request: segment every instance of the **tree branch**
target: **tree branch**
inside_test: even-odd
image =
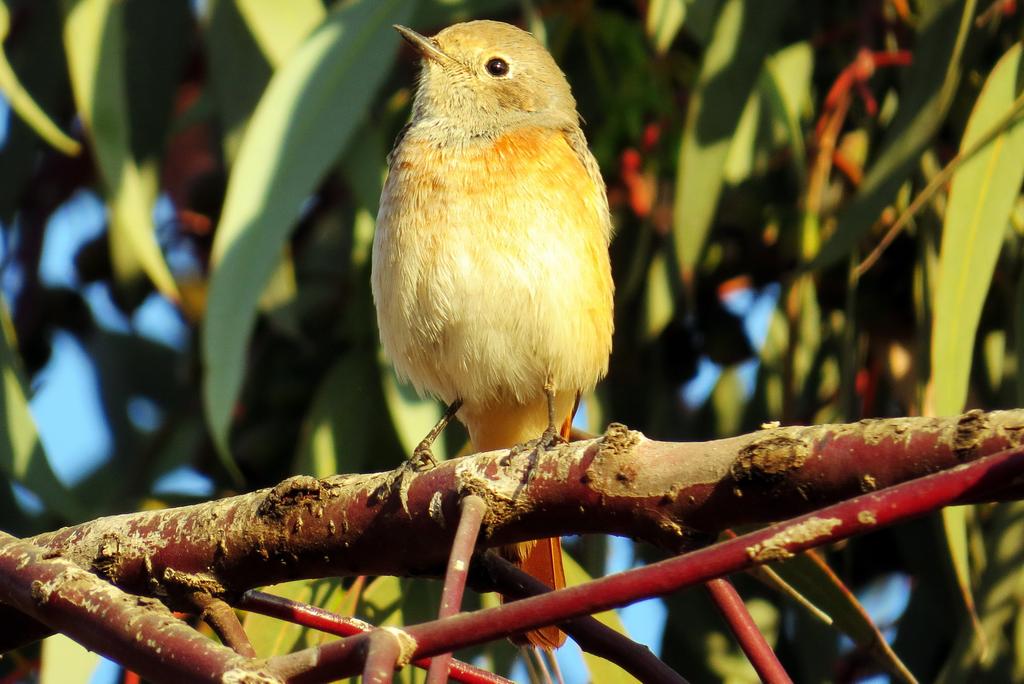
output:
[[[602,438],[508,459],[501,451],[445,462],[431,471],[289,479],[272,489],[193,506],[104,518],[32,538],[49,558],[58,555],[132,593],[160,597],[170,606],[187,610],[197,592],[235,604],[246,589],[292,579],[355,574],[440,575],[457,526],[461,498],[474,493],[488,504],[479,545],[485,547],[565,533],[596,532],[628,535],[680,552],[726,527],[782,517],[944,469],[943,478],[928,477],[876,495],[896,508],[882,511],[871,498],[843,504],[857,507],[856,516],[790,549],[782,538],[765,537],[766,547],[721,544],[674,561],[712,557],[717,564],[705,565],[698,581],[777,558],[890,521],[973,497],[991,499],[1021,497],[1022,483],[1009,477],[979,483],[973,479],[992,471],[1012,472],[1013,454],[987,458],[975,468],[947,469],[1022,444],[1024,410],[986,413],[977,411],[946,419],[906,418],[824,426],[777,428],[735,438],[699,444],[657,442],[614,424]],[[643,575],[611,593],[593,584],[566,592],[503,606],[502,623],[526,629],[677,589],[683,580]],[[357,638],[331,660],[363,663]],[[431,647],[458,648],[466,635],[446,633],[448,642],[433,641]],[[474,643],[494,638],[494,622],[473,631]],[[40,617],[12,599],[1,598],[34,618]],[[450,624],[474,614],[429,624]],[[935,481],[945,482],[946,489],[936,494]],[[426,650],[416,657],[445,651]]]
[[[597,532],[634,537],[678,553],[728,527],[779,519],[960,464],[1023,443],[1024,410],[986,413],[974,411],[957,418],[911,418],[868,421],[847,425],[776,428],[734,438],[703,443],[659,443],[616,424],[600,439],[564,445],[541,455],[523,454],[505,463],[506,452],[489,452],[446,462],[429,471],[336,476],[319,480],[306,476],[293,477],[272,489],[186,507],[103,518],[32,538],[32,542],[91,570],[133,593],[162,597],[173,607],[189,608],[186,598],[198,590],[232,601],[247,589],[299,578],[363,574],[442,575],[459,517],[459,501],[467,494],[478,494],[488,505],[479,545],[489,547],[558,534]]]
[[[407,627],[404,631],[416,643],[415,658],[479,644],[520,631],[534,629],[669,593],[740,570],[789,557],[819,545],[845,539],[857,533],[920,516],[938,506],[986,500],[1024,482],[1024,447],[993,454],[968,464],[878,492],[866,494],[760,530],[676,557],[562,590],[424,624]],[[367,640],[353,637],[269,660],[276,672],[296,673],[305,665],[304,677],[316,673],[320,678],[342,678],[357,673],[359,659]]]
[[[792,680],[779,661],[773,650],[754,621],[741,597],[733,586],[727,579],[718,578],[708,581],[705,585],[713,600],[748,659],[762,681],[768,684],[792,684]]]
[[[374,627],[361,620],[336,614],[320,608],[256,590],[247,591],[238,605],[240,609],[303,625],[303,626],[339,636],[349,636],[369,632]],[[451,660],[449,667],[449,680],[469,684],[511,684],[506,678],[457,660]],[[431,658],[422,658],[412,661],[415,666],[425,669],[430,668]]]
[[[128,595],[67,560],[56,558],[33,545],[0,532],[0,599],[49,627],[155,681],[246,681],[279,681],[255,661],[243,657],[207,638],[176,618],[158,601]]]
[[[445,618],[460,612],[467,577],[473,552],[486,508],[485,502],[479,496],[471,495],[464,498],[461,503],[461,515],[451,549],[445,576],[438,618]],[[448,681],[450,663],[453,656],[449,653],[437,655],[430,664],[426,684],[443,684]]]

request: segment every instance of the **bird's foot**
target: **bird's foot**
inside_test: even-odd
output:
[[[413,451],[412,455],[406,459],[387,475],[385,479],[374,491],[371,497],[373,501],[380,500],[396,489],[401,489],[404,483],[418,473],[429,471],[437,466],[437,462],[432,453],[430,441],[424,439]]]
[[[508,464],[512,459],[521,454],[526,453],[532,453],[534,458],[538,457],[549,449],[556,446],[567,443],[555,427],[549,426],[540,437],[518,444],[511,448],[503,460],[503,464]]]
[[[406,465],[415,471],[420,472],[430,470],[437,466],[437,462],[432,453],[430,441],[424,440],[415,448],[410,458],[406,461]]]

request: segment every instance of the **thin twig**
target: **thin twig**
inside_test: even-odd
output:
[[[546,660],[550,663],[551,671],[557,684],[565,684],[565,682],[555,650],[545,649]]]
[[[826,625],[831,626],[834,622],[831,616],[804,596],[769,566],[758,566],[751,569],[750,574],[767,585],[777,590],[788,597],[795,603],[803,607],[806,611]]]
[[[999,16],[1007,14],[1006,9],[1007,4],[1006,0],[993,0],[988,7],[979,13],[975,21],[975,27],[980,28],[989,23]]]
[[[460,610],[470,563],[482,521],[488,507],[483,499],[476,495],[468,495],[461,500],[461,516],[452,545],[446,572],[438,618],[444,618],[457,614]],[[428,670],[427,684],[443,684],[447,681],[450,662],[452,658],[451,653],[445,653],[434,657]]]
[[[725,579],[719,578],[708,581],[705,585],[713,600],[757,674],[765,684],[792,684],[792,681],[754,621],[742,599],[731,583]]]
[[[834,623],[833,618],[797,590],[769,566],[755,566],[748,571],[749,574],[763,583],[788,597],[826,625],[830,626]],[[723,531],[723,537],[733,539],[738,536],[732,529]],[[813,556],[813,551],[807,553]]]
[[[373,626],[359,619],[345,616],[314,606],[260,591],[250,590],[245,593],[236,606],[241,609],[265,615],[335,635],[347,637],[372,631]],[[448,676],[450,680],[467,684],[511,684],[510,680],[459,660],[451,660]],[[413,665],[422,669],[429,668],[432,658],[420,658],[413,661]]]
[[[810,550],[803,555],[824,575],[828,577],[828,582],[846,596],[850,606],[859,613],[864,624],[869,626],[870,636],[853,634],[849,635],[860,648],[875,656],[897,681],[901,681],[907,684],[918,684],[918,681],[894,651],[881,631],[853,593],[842,580],[816,551]]]
[[[651,684],[685,684],[686,680],[653,654],[648,647],[635,641],[603,624],[589,615],[560,623],[559,627],[575,640],[582,650],[603,658],[617,665],[641,681]],[[473,576],[480,591],[498,591],[504,595],[519,599],[551,593],[550,588],[497,554],[490,552],[477,556],[477,564],[483,577]]]
[[[520,652],[525,654],[526,659],[533,662],[534,666],[534,671],[539,673],[539,678],[542,684],[555,684],[552,679],[548,665],[545,660],[543,651],[546,649],[534,648],[524,646],[520,648]]]
[[[401,648],[398,640],[395,635],[385,630],[379,629],[369,633],[369,645],[363,671],[363,684],[391,684],[400,655]]]
[[[538,683],[543,684],[543,678],[544,670],[538,665],[535,652],[531,649],[524,647],[519,647],[518,649],[521,661],[526,669],[528,674],[529,681],[534,684]]]
[[[856,278],[860,278],[876,263],[883,253],[905,227],[917,214],[922,208],[949,180],[963,162],[977,153],[1005,130],[1018,116],[1024,108],[1024,92],[1014,102],[1008,112],[965,151],[954,156],[950,161],[926,186],[912,201],[891,226],[882,239],[871,252],[856,268],[854,274]]]
[[[250,640],[233,609],[222,599],[215,598],[204,592],[196,592],[191,598],[199,613],[199,617],[210,626],[223,643],[240,655],[249,658],[255,658],[257,654]]]

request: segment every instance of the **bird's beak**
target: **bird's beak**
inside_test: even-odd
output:
[[[400,25],[394,25],[393,27],[402,37],[409,44],[423,57],[437,62],[443,64],[451,61],[451,58],[438,47],[435,41],[420,34],[407,27]]]

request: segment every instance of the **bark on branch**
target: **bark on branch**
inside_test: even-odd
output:
[[[485,547],[556,534],[598,532],[630,536],[679,552],[730,526],[784,518],[1024,444],[1024,409],[937,419],[912,418],[868,421],[847,425],[773,428],[734,438],[704,443],[661,443],[614,424],[602,438],[567,445],[538,456],[527,453],[510,459],[501,451],[446,462],[428,472],[399,471],[327,478],[294,477],[268,490],[187,507],[104,518],[28,539],[48,557],[59,556],[133,594],[161,597],[170,606],[187,610],[197,592],[234,603],[246,589],[292,579],[357,574],[442,575],[463,495],[476,494],[488,503],[479,545]],[[1000,496],[1020,497],[1020,486]]]
[[[181,599],[201,590],[215,597],[233,598],[253,587],[299,578],[369,574],[441,576],[458,519],[460,498],[475,493],[489,504],[479,545],[487,547],[557,534],[597,532],[628,536],[677,552],[735,525],[777,520],[947,468],[1024,443],[1024,409],[985,413],[978,410],[953,418],[909,418],[863,421],[856,424],[773,428],[733,438],[703,443],[670,443],[651,440],[620,425],[612,425],[603,437],[561,446],[537,457],[526,453],[507,460],[505,452],[491,452],[448,461],[427,472],[398,471],[365,475],[342,475],[319,480],[305,475],[291,478],[271,489],[186,507],[106,517],[32,538],[30,542],[92,571],[131,593],[166,598],[173,607],[189,608]]]

